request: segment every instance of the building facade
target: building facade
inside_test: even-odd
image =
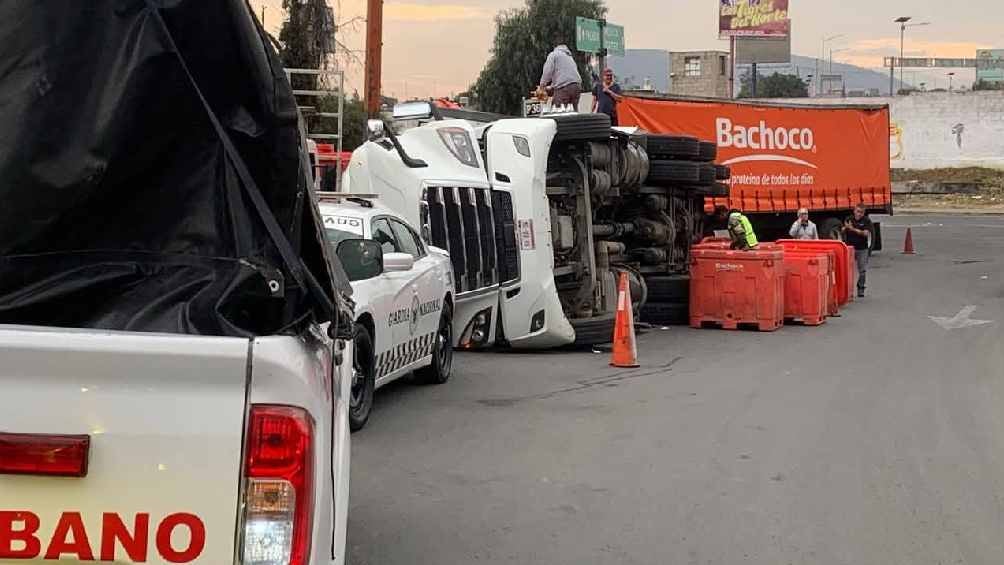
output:
[[[688,52],[670,52],[670,93],[676,95],[703,97],[730,98],[729,88],[730,58],[728,52],[716,51],[692,51]]]

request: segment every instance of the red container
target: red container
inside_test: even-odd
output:
[[[698,247],[692,251],[690,305],[691,327],[700,328],[706,323],[718,324],[725,329],[735,330],[741,323],[757,327],[761,331],[775,331],[783,325],[784,315],[784,252],[779,247],[746,251]]]
[[[784,299],[786,320],[796,320],[810,326],[817,326],[824,323],[830,312],[832,271],[830,267],[830,252],[808,252],[792,251],[784,254],[785,276]]]
[[[824,253],[828,259],[829,274],[827,281],[828,288],[827,301],[827,310],[828,316],[839,316],[839,312],[840,302],[838,294],[838,284],[836,268],[839,256],[837,250],[831,250]],[[786,250],[785,257],[797,254],[818,255],[822,252],[794,249]]]
[[[837,295],[841,306],[851,301],[854,287],[854,269],[853,250],[844,243],[836,240],[780,240],[776,242],[786,250],[826,251],[834,250],[837,254],[836,272],[837,276]]]

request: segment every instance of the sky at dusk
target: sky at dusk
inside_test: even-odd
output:
[[[822,51],[822,38],[844,34],[833,42],[835,60],[870,68],[881,68],[883,56],[899,55],[899,27],[892,20],[900,16],[913,16],[914,21],[932,24],[907,30],[906,56],[974,57],[977,48],[1004,48],[1004,2],[997,0],[840,0],[790,0],[794,53],[818,58]],[[448,0],[444,2],[415,0],[402,1],[386,0],[385,11],[383,85],[386,94],[402,98],[448,95],[466,90],[487,60],[494,34],[494,17],[499,11],[523,5],[523,0]],[[607,0],[609,21],[625,26],[627,48],[649,48],[676,51],[714,49],[728,50],[728,42],[717,39],[717,0]],[[347,48],[341,57],[352,89],[361,87],[365,21],[366,0],[329,0],[340,23],[356,20],[342,28],[338,40]],[[259,15],[264,7],[266,27],[276,33],[283,17],[280,0],[250,0]]]

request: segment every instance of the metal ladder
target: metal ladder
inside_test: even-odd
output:
[[[288,68],[284,70],[291,85],[294,83],[294,77],[316,77],[316,90],[292,89],[297,99],[298,107],[306,128],[306,137],[315,141],[332,142],[336,145],[336,187],[341,187],[343,134],[344,94],[344,73],[338,70]],[[329,112],[319,111],[318,100],[334,95],[338,102],[338,112]],[[337,127],[334,132],[320,127],[318,121],[325,119],[337,119]],[[315,176],[324,173],[318,159],[315,165]]]

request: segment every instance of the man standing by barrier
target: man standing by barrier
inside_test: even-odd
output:
[[[857,285],[858,297],[865,297],[867,274],[870,257],[870,240],[872,236],[873,226],[871,219],[867,216],[864,204],[857,204],[852,217],[847,218],[843,230],[846,243],[855,249],[856,262],[859,275]]]
[[[613,70],[609,69],[605,69],[603,79],[595,85],[593,91],[594,99],[592,111],[608,115],[613,126],[618,126],[617,109],[617,104],[622,98],[621,94],[622,90],[619,84],[615,83]]]
[[[552,102],[553,106],[558,107],[570,104],[577,110],[581,92],[582,80],[576,63],[569,48],[563,44],[559,44],[548,56],[544,65],[542,76],[539,85],[541,89],[548,89],[552,91],[553,98]]]
[[[798,211],[798,218],[791,228],[789,234],[792,239],[801,240],[815,240],[819,239],[817,226],[809,218],[809,212],[807,208],[803,208]]]
[[[728,229],[732,242],[731,249],[748,250],[756,249],[759,243],[749,219],[738,210],[732,210],[729,216],[728,225]]]

